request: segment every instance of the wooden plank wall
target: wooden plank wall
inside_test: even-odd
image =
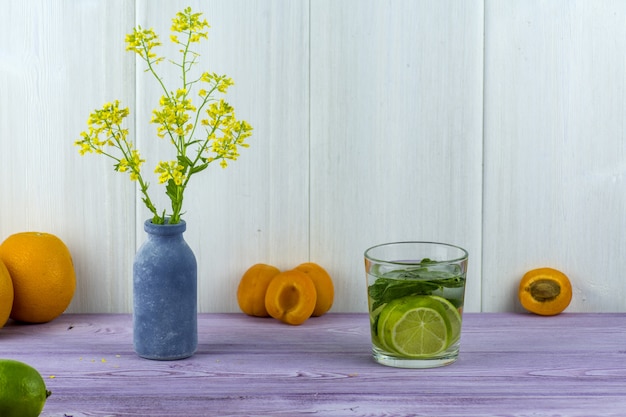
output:
[[[623,236],[626,157],[623,142],[626,30],[626,3],[617,0],[583,1],[327,0],[194,0],[187,4],[204,13],[210,24],[209,42],[201,46],[202,66],[235,79],[227,98],[256,130],[240,159],[224,170],[214,165],[190,186],[186,199],[187,238],[199,261],[199,307],[202,312],[238,312],[235,294],[239,277],[252,263],[265,262],[287,269],[309,260],[325,266],[336,280],[335,312],[366,311],[362,253],[369,246],[386,241],[412,239],[445,241],[466,247],[471,254],[466,311],[516,311],[516,284],[525,270],[546,265],[561,269],[573,279],[575,295],[569,311],[626,311],[621,271],[626,240]],[[80,157],[72,144],[86,127],[88,112],[116,98],[132,108],[131,132],[151,169],[167,150],[148,121],[160,94],[153,78],[143,72],[143,63],[124,50],[124,36],[137,24],[155,29],[168,46],[170,18],[182,7],[178,2],[159,0],[28,1],[3,1],[0,47],[0,238],[25,230],[49,231],[61,237],[73,252],[79,285],[70,312],[131,312],[131,276],[133,252],[144,241],[143,222],[148,216],[129,178],[113,172],[109,161],[92,155]],[[176,75],[164,63],[159,67],[172,83]],[[153,195],[163,192],[153,178]]]
[[[624,145],[626,54],[626,3],[621,1],[520,1],[487,1],[485,11],[484,177],[482,250],[483,256],[483,309],[487,311],[503,311],[515,305],[515,278],[531,268],[546,265],[561,269],[569,275],[574,284],[572,311],[626,311],[626,290],[622,273],[626,243],[624,214],[626,210],[626,157]]]

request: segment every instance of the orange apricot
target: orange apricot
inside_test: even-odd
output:
[[[539,268],[528,271],[522,278],[519,286],[518,297],[523,307],[527,310],[533,313],[546,316],[555,315],[564,311],[571,301],[572,297],[572,289],[571,284],[567,276],[562,272],[552,268]]]
[[[237,298],[240,309],[245,313],[252,316],[263,317],[270,316],[265,307],[265,297],[267,289],[272,279],[281,272],[279,269],[270,265],[260,263],[252,266],[244,273],[240,281],[237,292]]]
[[[291,270],[280,273],[271,280],[265,296],[265,306],[269,315],[285,323],[293,325],[299,325],[305,322],[311,315],[315,308],[317,296],[315,285],[308,275],[303,272],[296,270]]]
[[[313,282],[315,286],[317,297],[316,305],[312,315],[316,317],[325,314],[332,306],[334,299],[334,288],[332,279],[326,270],[316,263],[309,262],[298,265],[295,269],[300,271],[306,273]]]

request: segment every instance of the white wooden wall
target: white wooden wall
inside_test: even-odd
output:
[[[250,146],[226,171],[216,165],[196,178],[186,196],[187,239],[199,262],[199,307],[202,312],[238,312],[235,293],[240,275],[251,265],[261,261],[286,269],[308,260],[328,268],[336,284],[335,312],[366,311],[362,252],[369,246],[387,241],[415,239],[444,241],[461,245],[471,252],[466,311],[520,311],[516,298],[517,282],[527,269],[550,265],[569,274],[575,289],[570,311],[626,311],[626,292],[622,271],[626,249],[626,153],[624,143],[626,112],[626,2],[618,0],[471,0],[195,0],[187,2],[211,23],[210,40],[201,48],[203,67],[230,75],[236,83],[227,96],[239,115],[255,127]],[[137,24],[154,28],[168,45],[170,18],[188,3],[160,0],[2,0],[0,10],[0,154],[0,239],[24,230],[55,232],[72,251],[79,283],[69,312],[131,312],[131,279],[133,254],[144,239],[143,221],[149,216],[127,176],[113,172],[110,161],[91,155],[80,157],[73,143],[85,128],[89,112],[116,98],[132,108],[135,124],[129,127],[151,170],[158,159],[169,159],[148,120],[160,94],[141,62],[124,50],[124,36]],[[163,193],[153,177],[152,193]]]

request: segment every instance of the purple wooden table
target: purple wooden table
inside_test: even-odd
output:
[[[241,314],[204,314],[199,316],[199,350],[192,358],[171,363],[139,359],[132,351],[132,318],[128,315],[64,315],[50,323],[41,325],[20,325],[10,322],[0,332],[0,357],[21,360],[38,368],[52,393],[41,416],[227,416],[252,415],[286,416],[295,415],[338,416],[546,416],[626,416],[626,314],[564,314],[553,317],[541,317],[527,314],[465,314],[460,359],[447,367],[424,370],[395,369],[378,365],[371,358],[367,316],[363,314],[330,314],[309,320],[301,326],[289,326],[272,319],[251,318]]]

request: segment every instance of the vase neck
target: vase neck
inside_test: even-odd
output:
[[[147,234],[151,235],[160,236],[172,236],[181,235],[186,229],[186,222],[183,220],[176,224],[168,224],[167,222],[164,224],[154,224],[150,218],[144,222],[144,230]]]

